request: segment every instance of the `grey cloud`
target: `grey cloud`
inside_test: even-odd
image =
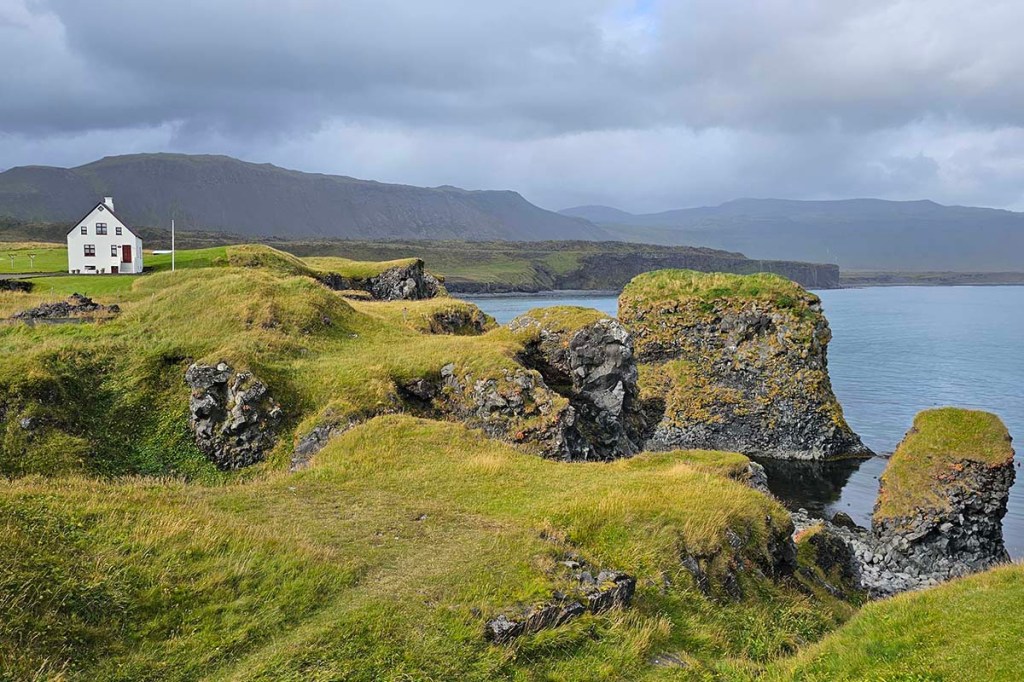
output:
[[[863,0],[859,2],[666,0],[585,0],[493,2],[474,0],[233,0],[168,2],[147,0],[0,0],[0,165],[85,162],[98,155],[136,150],[147,143],[155,150],[232,153],[253,160],[400,182],[516,188],[550,207],[589,202],[618,203],[636,210],[653,210],[754,195],[823,198],[866,195],[1020,207],[1024,202],[1024,46],[1017,37],[1024,5],[1002,0],[968,6],[959,0]]]

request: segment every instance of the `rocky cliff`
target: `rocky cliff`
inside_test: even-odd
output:
[[[518,357],[524,364],[540,372],[548,385],[568,399],[576,414],[576,431],[581,435],[575,459],[611,459],[632,455],[639,451],[639,436],[634,418],[638,391],[632,337],[620,323],[594,310],[569,307],[535,309],[513,320],[508,327],[524,341],[524,349]]]
[[[687,249],[648,246],[631,253],[619,253],[611,252],[582,258],[579,267],[569,272],[555,275],[553,289],[621,289],[633,278],[640,274],[661,269],[685,269],[706,272],[726,272],[738,274],[751,274],[762,272],[777,274],[812,289],[831,289],[840,287],[840,269],[837,265],[780,260],[755,260],[738,253],[695,248]]]
[[[952,408],[941,408],[920,413],[889,463],[883,475],[870,530],[845,523],[812,520],[804,513],[793,514],[797,528],[823,527],[830,537],[839,538],[848,545],[849,560],[855,562],[864,588],[877,597],[934,585],[949,579],[984,570],[1009,560],[1003,541],[1002,520],[1006,513],[1009,491],[1015,477],[1010,436],[999,418],[989,413]]]
[[[941,408],[920,413],[891,459],[881,479],[881,486],[872,521],[875,548],[868,563],[872,567],[907,574],[918,582],[954,577],[982,570],[1009,559],[1004,546],[1001,522],[1007,511],[1008,494],[1015,478],[1011,437],[999,418],[989,413],[951,408]]]
[[[648,427],[645,448],[659,450],[682,448],[733,450],[748,454],[791,459],[818,459],[871,454],[844,420],[841,408],[832,391],[827,369],[827,344],[832,337],[818,298],[779,276],[763,274],[745,276],[667,269],[635,277],[620,297],[620,319],[634,335],[641,382],[641,401]]]
[[[424,263],[421,259],[411,259],[406,263],[400,263],[384,269],[377,273],[360,276],[335,272],[324,272],[318,279],[330,288],[342,291],[348,290],[365,292],[376,300],[390,301],[397,300],[416,300],[432,298],[444,292],[444,288],[438,279],[425,270]]]

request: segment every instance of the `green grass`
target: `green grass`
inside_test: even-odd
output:
[[[413,258],[400,259],[385,261],[359,261],[338,257],[310,257],[303,259],[309,266],[322,272],[336,273],[346,277],[357,279],[368,279],[375,276],[388,269],[398,267],[407,267],[416,263],[417,259]]]
[[[395,416],[375,419],[336,440],[317,458],[315,468],[296,475],[271,471],[244,484],[208,487],[164,481],[25,480],[0,485],[0,554],[5,600],[0,600],[0,657],[10,662],[9,674],[63,671],[66,679],[138,680],[497,679],[630,680],[661,677],[647,662],[655,653],[680,652],[704,675],[723,658],[764,660],[821,635],[842,613],[841,604],[815,604],[798,593],[744,573],[749,598],[739,602],[711,600],[699,594],[679,561],[680,552],[707,552],[725,546],[727,529],[741,537],[746,561],[758,561],[767,534],[787,517],[776,502],[720,475],[698,453],[649,455],[611,464],[570,465],[538,459],[485,439],[461,426]],[[485,619],[550,599],[552,591],[568,587],[568,571],[557,562],[572,553],[595,565],[629,571],[641,580],[634,608],[595,616],[500,647],[485,643],[482,630]]]
[[[68,268],[66,246],[58,246],[51,244],[15,242],[0,244],[0,274],[30,273],[66,272]],[[30,259],[28,255],[34,255],[35,259]],[[11,259],[13,255],[13,266]]]
[[[708,273],[689,270],[677,270],[667,269],[645,273],[634,278],[623,291],[623,299],[639,303],[655,300],[677,300],[696,299],[704,301],[727,298],[756,299],[767,299],[786,306],[806,298],[818,300],[792,281],[778,275],[767,273],[743,275],[716,272]]]
[[[135,282],[143,275],[68,275],[64,276],[35,277],[25,280],[33,284],[33,293],[43,295],[50,299],[65,298],[73,293],[78,293],[92,297],[105,297],[130,291]]]
[[[203,249],[178,250],[175,256],[174,269],[206,268],[227,265],[228,249],[233,247],[212,247]],[[145,271],[149,273],[167,271],[171,270],[171,255],[146,253],[144,257]]]
[[[948,502],[935,482],[944,480],[966,462],[976,462],[988,466],[1003,466],[1014,457],[1009,432],[998,416],[986,412],[947,407],[922,411],[915,418],[913,426],[890,459],[882,478],[882,488],[875,514],[875,519],[908,517],[920,509],[944,510]]]
[[[575,331],[602,320],[610,319],[609,316],[595,309],[575,306],[553,306],[544,308],[536,308],[524,313],[521,317],[530,318],[539,322],[542,328],[555,332],[566,332]]]
[[[868,605],[847,624],[821,642],[800,653],[794,660],[781,662],[757,679],[767,682],[831,682],[854,681],[902,682],[1011,682],[1024,679],[1024,658],[1020,657],[1019,644],[1024,638],[1024,621],[1017,616],[1024,607],[1024,566],[1011,565],[921,592],[907,594]]]

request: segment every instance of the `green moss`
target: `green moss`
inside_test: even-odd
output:
[[[644,273],[634,278],[625,288],[621,300],[640,303],[656,300],[669,300],[678,301],[693,298],[705,301],[727,298],[760,299],[772,301],[783,307],[794,307],[804,300],[818,301],[817,297],[807,292],[792,281],[772,273],[759,273],[748,275],[721,273],[709,273],[686,270],[667,269]]]
[[[1011,461],[1014,455],[1009,434],[1000,418],[992,413],[949,407],[923,411],[916,416],[912,427],[890,459],[881,481],[881,491],[875,513],[875,520],[910,517],[918,510],[932,510],[941,511],[947,508],[948,500],[944,492],[944,486],[955,483],[957,473],[965,463],[977,463],[990,467],[1002,466]]]

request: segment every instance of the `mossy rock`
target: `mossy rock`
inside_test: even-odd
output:
[[[876,521],[907,518],[919,513],[934,514],[950,510],[950,491],[963,483],[963,474],[967,468],[996,469],[1012,466],[1014,453],[1009,432],[998,416],[988,412],[951,407],[944,407],[920,412],[915,418],[912,426],[892,456],[881,478],[881,486],[874,516]]]
[[[650,424],[648,449],[690,448],[736,450],[748,454],[785,458],[814,459],[871,454],[849,427],[831,387],[827,369],[827,345],[832,336],[818,298],[792,282],[773,274],[740,275],[671,270],[641,274],[626,287],[619,300],[619,318],[632,333],[640,370],[641,401]]]

